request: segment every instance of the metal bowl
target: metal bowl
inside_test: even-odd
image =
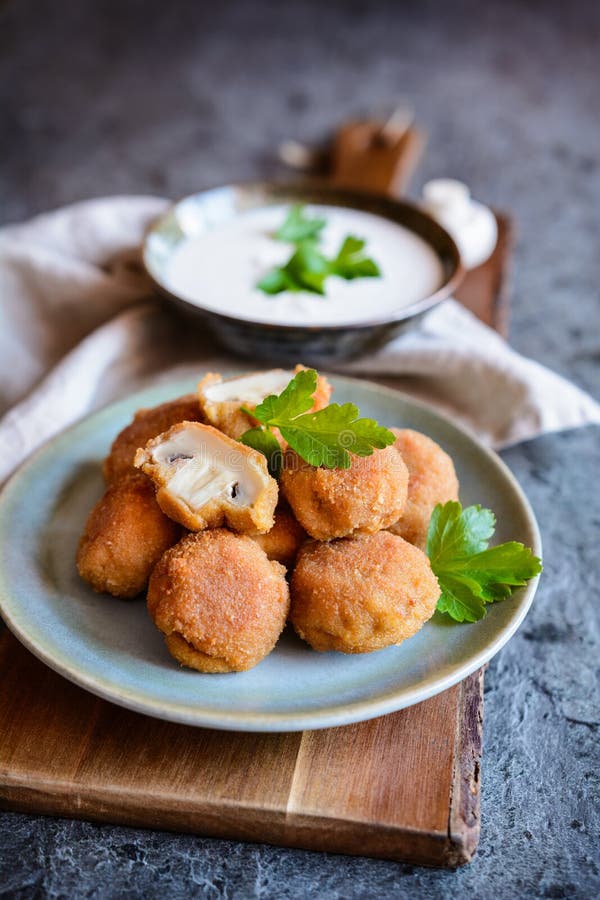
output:
[[[229,185],[188,196],[177,202],[150,227],[143,243],[143,261],[148,274],[159,290],[175,305],[193,318],[201,327],[208,328],[223,345],[238,354],[290,364],[299,361],[319,365],[361,356],[382,346],[402,332],[413,328],[422,316],[454,291],[463,277],[459,251],[449,234],[433,219],[415,205],[383,196],[337,188],[321,182],[290,184],[256,183]],[[387,316],[366,322],[325,325],[284,325],[236,318],[201,306],[173,293],[167,286],[165,273],[169,258],[179,243],[192,233],[196,235],[228,222],[240,213],[262,206],[286,203],[313,203],[347,207],[381,216],[401,225],[418,235],[430,245],[441,261],[444,275],[441,286],[433,293]]]

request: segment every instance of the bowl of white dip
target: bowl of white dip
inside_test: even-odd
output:
[[[407,202],[318,183],[286,185],[255,183],[225,186],[190,195],[175,203],[150,227],[143,244],[143,262],[153,282],[167,298],[213,332],[223,345],[239,354],[285,362],[324,363],[358,356],[385,344],[403,330],[413,327],[422,315],[453,292],[463,276],[458,248],[446,231],[421,209]],[[321,293],[296,287],[269,294],[259,287],[267,275],[285,267],[300,244],[276,238],[291,209],[300,205],[302,218],[323,223],[313,242],[323,259],[334,260],[349,236],[365,242],[362,253],[376,264],[377,275],[350,277],[336,273],[326,276]]]

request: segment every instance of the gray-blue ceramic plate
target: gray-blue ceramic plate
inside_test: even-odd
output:
[[[285,731],[335,726],[378,716],[419,702],[450,687],[489,660],[517,630],[533,599],[536,581],[491,608],[483,621],[465,626],[448,623],[436,615],[416,636],[397,647],[359,656],[314,652],[288,629],[271,655],[250,672],[225,675],[204,675],[179,667],[167,653],[161,636],[150,621],[143,601],[121,601],[95,593],[79,579],[75,566],[76,545],[89,509],[103,491],[99,465],[113,438],[136,410],[188,392],[195,385],[187,381],[148,389],[95,414],[55,438],[35,454],[8,483],[0,499],[0,611],[12,631],[40,659],[67,678],[110,701],[159,718],[193,725],[245,731]],[[334,378],[336,400],[357,402],[363,415],[371,416],[388,425],[415,427],[442,444],[455,460],[464,504],[478,502],[493,509],[498,517],[497,540],[517,539],[540,553],[540,538],[534,515],[517,482],[497,456],[480,445],[477,440],[427,408],[390,389],[350,379]]]

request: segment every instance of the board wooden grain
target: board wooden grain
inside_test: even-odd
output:
[[[391,715],[350,726],[313,732],[274,734],[244,734],[193,728],[148,718],[96,698],[47,669],[5,630],[0,641],[0,802],[3,808],[278,844],[288,846],[406,860],[429,865],[455,866],[470,860],[479,835],[479,773],[482,677],[480,673],[425,703]]]
[[[512,254],[514,238],[514,229],[510,217],[502,212],[495,212],[498,229],[498,240],[494,251],[490,258],[478,267],[469,271],[455,293],[455,297],[485,323],[506,337],[508,332],[509,318],[509,287],[510,259]]]

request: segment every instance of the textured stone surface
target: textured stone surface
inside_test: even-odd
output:
[[[431,139],[419,178],[446,174],[466,179],[482,199],[514,211],[521,227],[515,263],[512,338],[517,347],[600,395],[598,111],[600,8],[597,3],[416,3],[320,2],[297,4],[254,2],[97,2],[13,0],[0,5],[1,220],[7,221],[87,196],[123,192],[150,192],[173,195],[224,181],[279,173],[272,149],[285,137],[320,140],[337,121],[352,114],[389,107],[405,96],[414,103]],[[491,664],[486,679],[482,840],[473,865],[453,874],[394,864],[10,814],[0,816],[0,895],[12,897],[280,897],[361,898],[373,893],[379,897],[592,897],[600,892],[598,833],[599,622],[598,618],[599,434],[590,430],[539,439],[504,454],[529,495],[543,528],[546,570],[534,607],[520,632]]]

